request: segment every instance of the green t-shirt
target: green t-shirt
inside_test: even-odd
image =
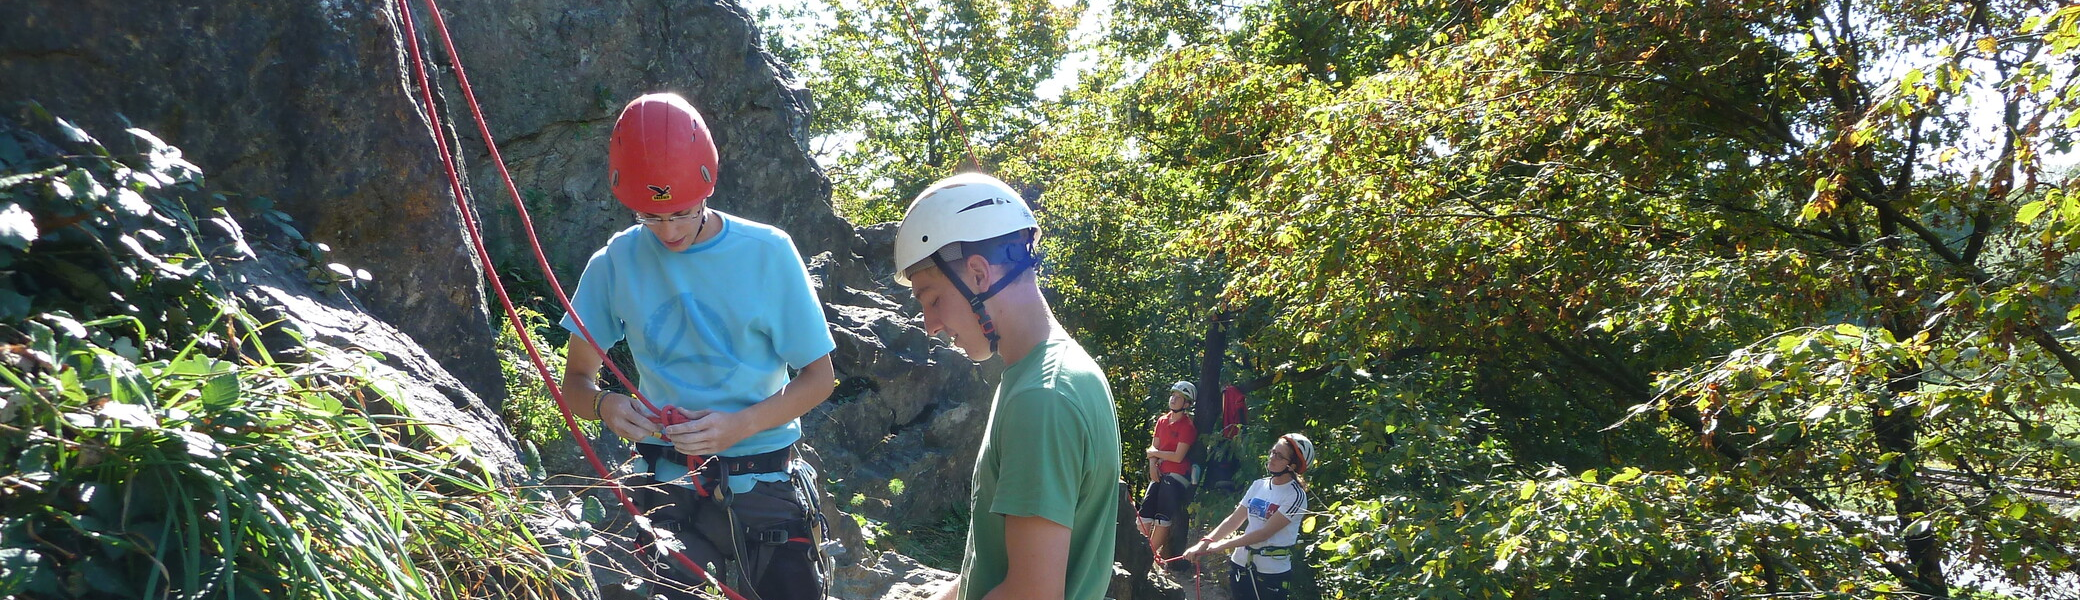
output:
[[[1067,599],[1102,599],[1112,577],[1121,460],[1117,418],[1110,388],[1102,369],[1073,339],[1048,339],[1003,373],[973,475],[972,510],[959,598],[978,600],[1006,579],[1008,563],[1004,529],[1006,516],[1037,516],[1072,529],[1065,585]]]

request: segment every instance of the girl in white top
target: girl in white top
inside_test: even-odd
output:
[[[1254,481],[1237,508],[1216,529],[1186,551],[1184,556],[1191,557],[1218,551],[1229,551],[1233,567],[1230,578],[1231,596],[1237,600],[1285,600],[1293,550],[1298,541],[1299,516],[1305,512],[1307,501],[1304,481],[1299,477],[1315,460],[1313,444],[1303,434],[1291,433],[1282,436],[1273,444],[1266,462],[1266,470],[1272,476]],[[1246,532],[1235,535],[1246,521]]]

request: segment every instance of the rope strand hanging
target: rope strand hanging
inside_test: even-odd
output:
[[[925,43],[912,14],[910,0],[903,0],[898,13],[903,19],[909,39],[918,49],[927,69],[934,90],[952,117],[960,136],[962,147],[970,165],[979,170],[983,168],[974,152],[971,135],[968,130],[963,116],[958,107],[952,100],[939,70],[939,60]]]
[[[448,146],[446,137],[437,128],[434,134],[437,149],[474,253],[526,353],[557,405],[568,430],[586,458],[617,499],[642,528],[648,525],[620,482],[615,480],[580,428],[532,336],[500,280],[459,177],[453,150]],[[470,86],[461,61],[435,0],[425,0],[425,5],[453,66],[457,81],[486,146],[524,226],[524,232],[537,261],[557,299],[577,324],[581,337],[605,359],[606,366],[634,397],[654,414],[662,413],[633,386],[578,318],[549,265],[527,211],[506,168]],[[420,104],[430,122],[438,123],[438,111],[431,94],[431,86],[407,0],[396,0],[395,4],[421,97],[414,102]],[[729,600],[744,600],[744,597],[677,550],[671,550],[670,557],[721,591]]]

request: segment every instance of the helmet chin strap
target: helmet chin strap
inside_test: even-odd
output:
[[[979,295],[972,292],[953,265],[947,262],[935,252],[929,257],[967,300],[973,312],[979,317],[979,321],[993,356],[998,350],[1000,336],[995,330],[993,320],[987,312],[984,303],[1007,287],[1028,269],[1032,268],[1037,261],[1029,260],[1022,260],[1016,263],[1011,270],[996,283]]]

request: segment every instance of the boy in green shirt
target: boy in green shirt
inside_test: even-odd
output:
[[[999,180],[970,172],[932,184],[913,201],[897,231],[895,258],[897,282],[913,287],[929,334],[947,333],[971,360],[981,361],[1001,352],[1009,365],[997,390],[973,476],[972,509],[963,567],[958,580],[939,597],[964,600],[1018,598],[1103,598],[1111,580],[1121,458],[1116,414],[1109,384],[1100,366],[1062,329],[1036,284],[1038,225],[1020,194]]]

